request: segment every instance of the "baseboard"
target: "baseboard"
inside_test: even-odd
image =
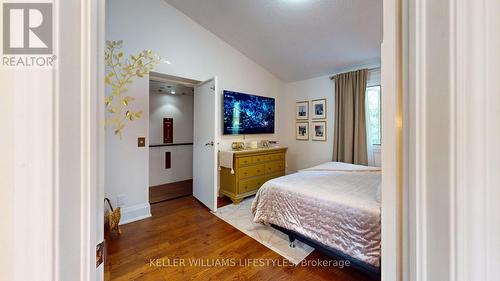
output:
[[[121,209],[121,218],[120,225],[122,225],[140,220],[151,217],[150,204],[148,203],[143,203],[145,204],[140,204],[124,208]]]

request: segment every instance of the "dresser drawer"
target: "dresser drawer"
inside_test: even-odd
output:
[[[280,160],[284,160],[285,155],[282,153],[273,153],[275,154],[270,154],[266,155],[266,161],[273,161]]]
[[[259,155],[251,157],[254,159],[252,159],[253,163],[261,163],[266,161],[266,155]]]
[[[265,168],[266,174],[275,173],[280,172],[285,170],[285,165],[284,161],[280,160],[281,161],[275,161],[267,163],[266,162]]]
[[[268,180],[285,175],[285,162],[287,148],[261,149],[235,152],[233,155],[234,159],[233,166],[233,174],[229,168],[222,168],[220,172],[220,194],[230,197],[234,204],[240,203],[243,198],[250,196],[256,193],[259,188]]]
[[[254,179],[241,180],[239,183],[239,193],[244,193],[248,192],[253,191],[259,188],[265,181],[264,177],[263,177],[252,178]]]
[[[241,158],[237,158],[237,160],[238,164],[237,162],[238,167],[245,166],[253,163],[253,157],[239,157]]]
[[[259,165],[254,165],[243,167],[239,169],[239,177],[240,179],[252,177],[262,175],[264,175],[265,171],[265,165],[263,164]]]

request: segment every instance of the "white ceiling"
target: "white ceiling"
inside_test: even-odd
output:
[[[354,66],[372,65],[380,62],[380,45],[382,41],[382,0],[202,0],[164,0],[284,81],[291,82],[333,73]]]
[[[161,94],[187,95],[192,96],[194,95],[194,88],[190,87],[180,84],[169,82],[150,80],[150,93]]]

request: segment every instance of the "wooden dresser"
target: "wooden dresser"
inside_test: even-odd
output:
[[[220,194],[228,196],[232,200],[234,204],[239,204],[243,198],[254,195],[261,186],[268,180],[285,175],[285,159],[287,147],[280,147],[278,148],[269,148],[235,151],[233,157],[234,174],[231,173],[231,169],[222,167],[220,173]]]

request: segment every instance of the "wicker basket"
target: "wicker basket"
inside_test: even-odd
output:
[[[123,234],[119,226],[120,221],[121,217],[121,210],[119,206],[115,209],[113,208],[111,203],[109,199],[105,197],[105,202],[107,202],[111,211],[112,212],[106,211],[104,219],[105,226],[108,226],[110,231],[116,231],[119,235]]]

